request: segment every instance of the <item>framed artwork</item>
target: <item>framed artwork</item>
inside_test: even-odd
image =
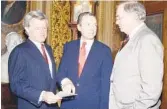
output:
[[[21,21],[23,17],[26,12],[26,1],[2,1],[1,4],[2,5],[1,8],[1,21],[6,24],[15,24]]]
[[[29,10],[29,2],[27,1],[19,1],[11,0],[7,0],[5,1],[1,1],[1,55],[5,53],[6,50],[5,45],[5,38],[7,34],[13,31],[18,33],[22,35],[23,37],[22,33],[23,35],[23,29],[24,31],[22,24],[23,18],[25,15]]]
[[[162,36],[163,22],[163,13],[159,13],[157,14],[147,15],[146,19],[146,23],[149,28],[157,34],[157,35],[160,39],[162,42]]]
[[[79,15],[81,14],[79,13],[88,12],[94,13],[95,11],[95,2],[91,1],[72,1],[71,4],[72,2],[71,16],[71,22],[72,22],[76,23]]]
[[[1,1],[1,25],[2,27],[1,32],[5,34],[6,34],[12,31],[18,32],[21,28],[22,26],[22,22],[24,15],[28,12],[29,8],[28,5],[29,7],[29,2],[27,1],[15,1],[10,0],[8,1]]]

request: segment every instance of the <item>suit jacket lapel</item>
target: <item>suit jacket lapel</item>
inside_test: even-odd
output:
[[[35,58],[38,62],[42,62],[43,64],[43,59],[44,61],[42,54],[41,53],[34,43],[28,39],[27,41],[30,47],[30,52],[28,52],[32,55],[31,56],[35,57]]]
[[[95,39],[90,50],[87,58],[83,69],[82,73],[80,77],[85,76],[83,75],[87,75],[84,73],[88,72],[87,69],[91,69],[87,67],[93,66],[91,65],[95,63],[92,62],[95,62],[96,58],[94,58],[94,55],[95,57],[98,52],[97,46],[97,42]]]
[[[138,42],[141,36],[141,32],[144,28],[144,31],[147,27],[145,24],[144,25],[140,27],[129,41],[126,45],[126,48],[123,50],[118,52],[115,58],[116,61],[117,60],[116,62],[115,60],[114,66],[115,68],[115,66],[119,66],[120,64],[120,63],[125,59],[121,56],[126,54],[123,54],[128,51],[126,50],[132,47],[137,46],[135,45],[139,43]]]
[[[50,74],[49,66],[45,61],[41,53],[34,43],[28,39],[27,42],[29,44],[30,48],[29,54],[35,59],[37,63],[35,64],[39,64],[41,68],[45,69],[44,68],[47,70],[45,71],[49,71],[44,73],[50,76],[48,77],[51,77]],[[49,67],[46,67],[47,66]]]
[[[52,54],[52,51],[48,48],[50,47],[46,46],[45,47],[50,57],[52,65],[52,73],[53,79],[55,76],[55,72],[56,74],[55,68],[56,70],[56,64],[54,64],[55,62],[54,63],[54,58]]]

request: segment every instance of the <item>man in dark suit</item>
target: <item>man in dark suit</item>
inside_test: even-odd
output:
[[[49,45],[45,44],[44,43],[45,40],[47,36],[47,32],[48,22],[46,16],[40,11],[30,11],[25,17],[23,23],[23,25],[25,29],[28,36],[29,36],[27,40],[23,43],[19,45],[14,49],[10,55],[9,60],[8,66],[10,85],[12,92],[16,94],[18,98],[18,109],[55,109],[56,107],[55,105],[51,105],[49,104],[56,103],[61,98],[53,93],[57,92],[56,91],[56,67],[53,56],[51,47]]]
[[[80,39],[69,42],[64,45],[64,50],[63,55],[58,71],[58,76],[60,80],[58,81],[61,81],[61,78],[67,77],[68,78],[72,81],[76,88],[76,96],[68,99],[63,100],[62,103],[61,108],[64,109],[108,109],[109,93],[109,79],[111,74],[112,66],[112,57],[110,48],[104,44],[94,39],[97,29],[97,22],[95,17],[92,13],[86,12],[79,14],[77,27],[78,29],[81,33],[81,37]],[[63,81],[61,83],[62,87],[62,88],[71,82]]]

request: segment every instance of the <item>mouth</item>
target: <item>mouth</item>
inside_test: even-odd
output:
[[[94,34],[94,32],[89,32],[91,33],[87,33],[90,34]]]

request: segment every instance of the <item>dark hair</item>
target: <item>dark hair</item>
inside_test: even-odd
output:
[[[79,15],[77,20],[77,24],[81,24],[82,18],[85,16],[91,16],[95,17],[94,14],[93,14],[89,12],[84,12]]]

